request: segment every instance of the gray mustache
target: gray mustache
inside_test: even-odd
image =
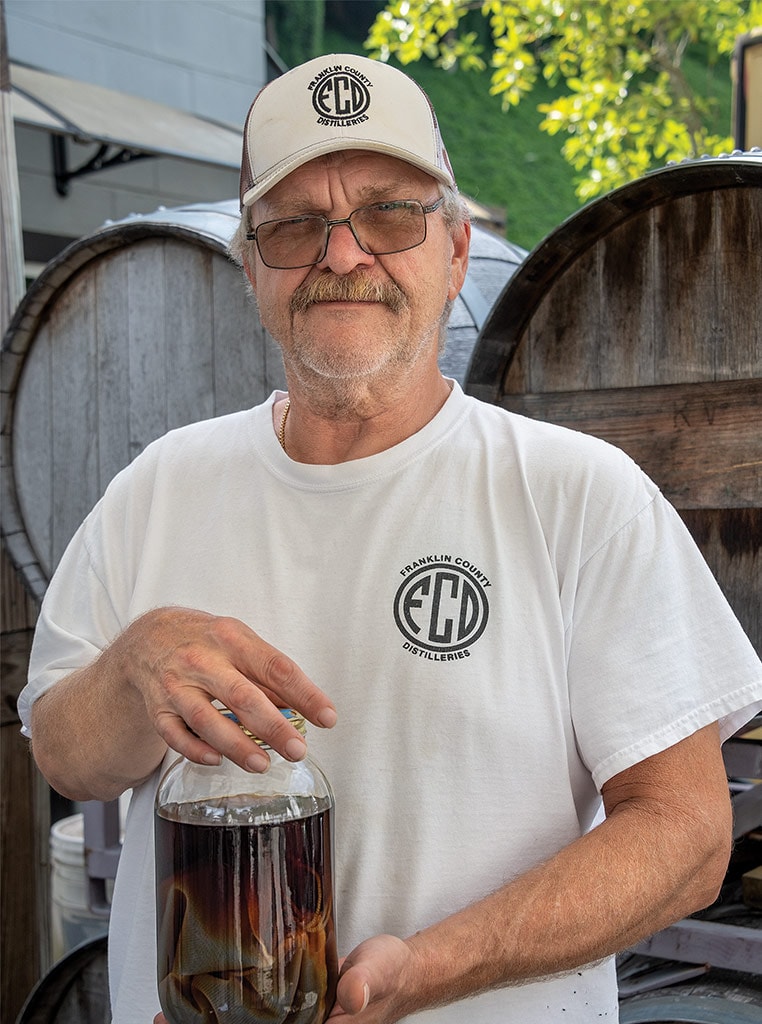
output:
[[[337,276],[332,274],[327,274],[297,287],[290,301],[290,309],[292,313],[304,312],[313,304],[326,301],[369,302],[377,302],[386,305],[392,312],[400,313],[407,303],[405,294],[399,286],[392,282],[375,282],[362,275]]]

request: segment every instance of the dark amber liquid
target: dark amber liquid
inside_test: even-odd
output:
[[[159,991],[161,1007],[172,1024],[322,1024],[333,1006],[338,971],[333,909],[333,882],[331,874],[332,811],[328,810],[284,823],[253,826],[245,824],[185,824],[156,814],[156,853]]]

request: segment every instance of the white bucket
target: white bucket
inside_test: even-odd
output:
[[[78,813],[60,820],[51,827],[50,836],[51,878],[51,951],[54,963],[80,943],[104,934],[107,929],[107,919],[93,914],[88,908],[88,882],[85,863],[83,813]]]

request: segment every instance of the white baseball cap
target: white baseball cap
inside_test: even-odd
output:
[[[241,208],[252,204],[278,182],[301,165],[321,155],[339,150],[356,149],[385,153],[416,166],[451,187],[456,187],[452,169],[444,146],[433,107],[424,91],[409,76],[386,64],[351,54],[332,54],[316,58],[276,78],[260,91],[249,110],[244,127],[240,190]]]

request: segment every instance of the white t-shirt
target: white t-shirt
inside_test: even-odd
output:
[[[132,619],[153,606],[175,604],[238,617],[295,660],[334,701],[340,719],[333,731],[309,730],[310,749],[336,791],[337,930],[341,956],[375,933],[409,935],[475,900],[565,846],[589,828],[600,808],[599,788],[613,775],[718,719],[727,738],[762,705],[762,676],[758,659],[676,513],[626,454],[590,436],[519,417],[465,396],[457,385],[438,416],[418,433],[379,455],[334,466],[301,465],[286,458],[272,429],[272,403],[172,432],[149,448],[118,476],[71,544],[47,593],[35,640],[29,684],[19,704],[27,728],[31,701],[63,675],[94,658]],[[152,815],[158,773],[134,792],[112,909],[110,978],[115,1024],[149,1024],[158,1008],[156,992]],[[612,961],[562,977],[500,990],[415,1016],[423,1024],[485,1024],[617,1021],[617,997]]]

